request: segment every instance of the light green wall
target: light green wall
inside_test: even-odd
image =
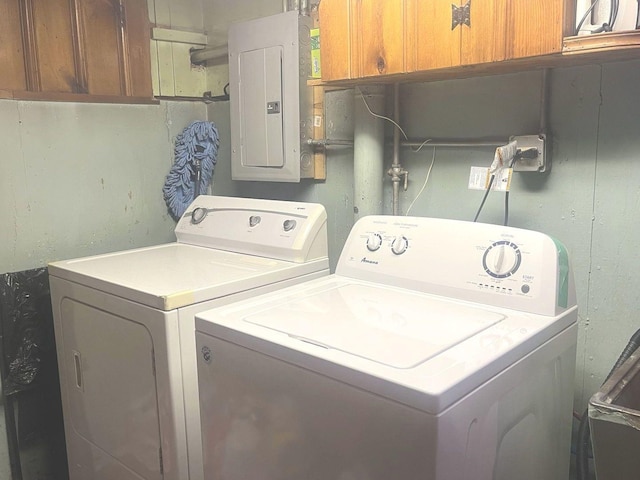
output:
[[[174,221],[168,216],[162,197],[162,186],[173,160],[173,143],[177,134],[191,121],[206,119],[206,108],[200,103],[163,103],[159,105],[119,105],[29,102],[0,100],[0,155],[2,168],[0,178],[0,246],[0,273],[44,266],[50,261],[130,248],[173,240]]]
[[[576,405],[581,408],[598,388],[630,337],[640,326],[637,289],[640,255],[637,248],[640,238],[640,225],[635,221],[640,212],[640,171],[637,167],[640,145],[640,97],[636,91],[640,82],[640,61],[552,70],[550,82],[550,128],[552,147],[552,168],[549,174],[514,173],[510,201],[510,225],[542,231],[563,241],[570,252],[578,295],[580,325],[576,387]],[[541,72],[404,86],[402,92],[402,123],[413,137],[505,136],[538,133]],[[467,190],[470,166],[489,166],[493,154],[491,150],[464,150],[438,149],[429,185],[415,203],[411,214],[472,220],[481,200],[482,192]],[[421,187],[434,150],[426,147],[418,154],[403,149],[402,162],[411,172],[410,189],[400,197],[403,213]],[[491,194],[479,220],[493,223],[503,222],[504,194]],[[387,205],[392,194],[389,186],[386,191]]]

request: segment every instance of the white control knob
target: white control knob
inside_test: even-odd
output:
[[[198,224],[202,222],[208,214],[208,210],[205,208],[201,207],[197,207],[192,211],[191,218],[191,223],[194,224]]]
[[[393,241],[391,247],[392,252],[396,255],[400,255],[402,254],[407,250],[408,246],[408,241],[406,237],[404,236],[397,236]]]
[[[283,221],[283,230],[286,232],[288,232],[294,229],[297,223],[296,220],[290,219]]]
[[[509,241],[499,241],[492,244],[485,252],[483,258],[483,267],[486,273],[495,278],[506,278],[514,274],[518,269],[521,263],[522,255],[517,245]]]
[[[379,233],[374,233],[369,235],[366,245],[368,250],[372,252],[377,250],[381,247],[382,243],[382,237]]]
[[[258,225],[261,221],[261,217],[257,215],[251,215],[249,218],[249,225],[250,227],[254,227]]]

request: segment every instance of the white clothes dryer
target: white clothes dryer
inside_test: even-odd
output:
[[[440,219],[376,216],[362,218],[353,228],[342,251],[335,274],[196,315],[196,336],[205,479],[246,480],[320,479],[325,480],[564,480],[568,479],[577,325],[577,311],[574,288],[565,247],[544,234],[513,228]]]
[[[179,221],[175,230],[177,242],[67,261],[51,263],[49,269],[69,468],[71,480],[202,480],[202,455],[195,355],[194,316],[198,312],[328,274],[326,214],[323,205],[304,203],[200,195]]]

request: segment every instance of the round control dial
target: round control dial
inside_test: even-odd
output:
[[[520,266],[522,255],[517,245],[509,241],[504,240],[493,243],[485,252],[483,258],[483,267],[486,273],[495,278],[506,278],[514,274]]]
[[[381,247],[382,243],[382,237],[381,235],[377,233],[373,233],[368,236],[366,244],[367,249],[372,252],[376,251]]]
[[[397,236],[393,241],[391,247],[392,252],[396,255],[401,255],[407,250],[408,246],[408,239],[404,236]]]
[[[192,211],[191,218],[191,223],[194,224],[198,224],[202,222],[204,220],[208,213],[207,209],[202,207],[197,207]]]
[[[294,229],[297,223],[296,220],[290,219],[283,221],[283,230],[286,232],[288,232]]]
[[[258,225],[261,221],[261,217],[257,215],[251,215],[249,218],[249,225],[250,227],[254,227]]]

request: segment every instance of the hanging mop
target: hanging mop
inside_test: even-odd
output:
[[[163,196],[172,217],[177,221],[184,213],[189,205],[201,192],[205,192],[211,180],[217,159],[219,141],[218,132],[213,122],[195,121],[185,128],[182,133],[177,136],[174,150],[175,162],[166,178],[165,184],[163,188]]]

